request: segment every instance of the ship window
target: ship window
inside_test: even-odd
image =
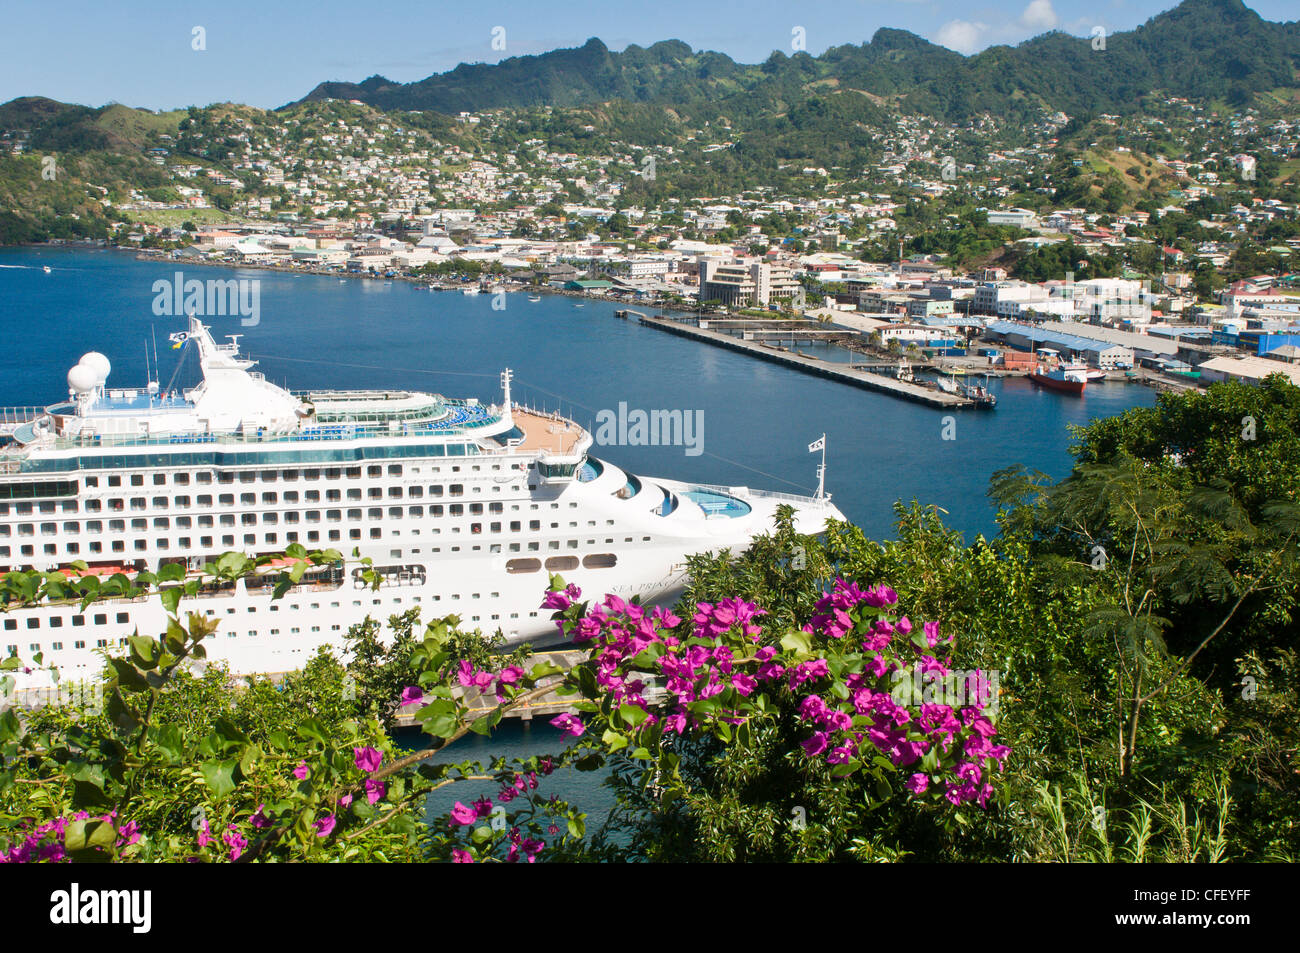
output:
[[[318,503],[321,499],[319,490],[309,490],[304,493],[303,497],[306,503]],[[298,498],[296,492],[291,491],[285,495],[286,502],[297,502]]]
[[[190,478],[189,474],[183,473],[177,473],[173,475],[173,481],[175,485],[186,486],[190,484]]]
[[[347,518],[350,520],[360,520],[362,517],[362,511],[359,509],[349,509],[347,512]]]
[[[131,521],[131,528],[134,530],[141,530],[147,528],[147,520],[142,518],[138,518]]]
[[[169,518],[163,517],[156,517],[153,521],[154,529],[161,529],[165,530],[170,528],[170,523]]]
[[[431,485],[429,488],[430,495],[434,497],[442,497],[445,489],[440,485]]]
[[[362,496],[360,488],[350,488],[347,492],[347,498],[349,501],[360,500]]]
[[[102,508],[101,501],[95,500],[89,500],[85,502],[85,509],[89,512],[100,512]]]
[[[429,506],[429,515],[432,517],[441,517],[444,513],[444,509],[442,505],[438,504],[434,504]]]
[[[197,497],[197,504],[201,506],[211,506],[213,502],[213,497],[208,494],[204,494]]]
[[[99,483],[97,477],[87,477],[85,480],[85,486],[89,488],[94,487],[98,487]]]
[[[252,493],[244,493],[240,495],[240,503],[247,506],[256,504],[256,494]]]
[[[328,536],[329,541],[333,542],[337,541],[341,541],[341,531],[337,530],[330,530]]]
[[[277,473],[273,470],[264,470],[260,472],[260,477],[263,482],[275,482],[277,478]]]
[[[490,531],[494,533],[499,533],[501,530],[501,522],[491,522],[490,525]]]
[[[204,536],[200,538],[200,546],[204,548],[211,548],[213,545],[213,537],[209,536]]]
[[[263,492],[261,498],[262,505],[272,505],[277,503],[277,494],[274,492]],[[297,493],[293,494],[295,499],[292,501],[288,500],[289,495],[287,492],[285,502],[296,502]]]
[[[156,539],[156,547],[161,550],[165,550],[169,548],[169,543],[167,539],[163,538]]]
[[[4,628],[7,630],[12,630],[17,628],[17,620],[11,619],[5,619],[4,622]],[[37,650],[34,647],[33,651]]]
[[[201,528],[211,528],[214,524],[214,518],[209,515],[200,515],[198,518],[198,526]]]
[[[155,509],[167,509],[169,504],[168,498],[159,496],[152,499],[152,504]]]
[[[263,524],[276,524],[278,521],[278,514],[274,512],[269,512],[261,515]],[[294,512],[286,514],[286,522],[297,522],[299,513]]]
[[[220,494],[218,497],[219,504],[224,505],[234,505],[234,494]]]
[[[367,494],[369,499],[381,499],[383,495],[383,489],[380,487],[370,487]]]
[[[469,505],[469,513],[472,515],[481,515],[483,512],[483,505],[479,503],[474,503]]]
[[[124,541],[118,540],[111,541],[111,551],[117,553],[125,552]]]
[[[397,519],[401,519],[403,515],[403,508],[399,506],[389,507],[387,512],[389,518]]]
[[[102,532],[103,526],[102,521],[96,520],[86,522],[86,531],[94,533]]]
[[[423,496],[423,486],[412,486],[408,488],[408,498],[413,499],[421,499]]]
[[[613,554],[593,554],[584,557],[583,562],[584,568],[594,569],[599,568],[611,568],[617,564],[617,556]]]
[[[238,477],[240,484],[247,484],[255,482],[257,478],[257,474],[252,471],[247,471],[239,473]]]
[[[188,508],[191,504],[191,500],[189,496],[177,496],[173,501],[176,506],[184,508]]]
[[[308,469],[303,472],[304,479],[312,481],[318,480],[321,475],[321,470],[312,468],[314,469]]]
[[[555,572],[572,570],[578,568],[579,564],[579,559],[575,556],[554,556],[548,558],[545,563],[545,568],[550,572]]]
[[[143,498],[130,498],[130,510],[144,510],[146,507],[146,500]]]
[[[462,496],[464,493],[464,487],[460,484],[452,484],[448,489],[449,496]]]
[[[211,472],[200,472],[195,475],[197,484],[211,484],[213,479]]]
[[[503,504],[498,502],[489,504],[489,512],[491,513],[498,514],[503,512]]]
[[[377,539],[381,538],[382,534],[382,529],[378,527],[375,527],[370,529],[370,539]]]
[[[361,533],[360,529],[354,529],[349,530],[349,539],[354,540],[361,540]]]
[[[110,476],[108,479],[108,487],[121,487],[121,476]]]
[[[460,516],[464,515],[464,508],[463,504],[449,504],[448,511],[450,516]]]
[[[383,469],[382,466],[376,465],[372,465],[367,468],[367,478],[377,478],[382,476]]]
[[[229,534],[221,536],[223,546],[232,547],[234,546],[234,536]]]
[[[245,534],[243,538],[244,545],[252,546],[256,545],[256,534]]]
[[[319,510],[307,510],[304,515],[307,522],[317,523],[321,521],[321,514]],[[298,514],[291,512],[286,514],[287,521],[294,522],[298,522]]]
[[[134,540],[134,549],[137,551],[147,551],[147,541],[140,539]]]
[[[539,531],[541,527],[541,524],[539,520],[529,520],[529,531]]]
[[[235,524],[235,520],[234,516],[230,514],[219,516],[219,522],[222,527],[233,527]]]
[[[399,486],[393,486],[388,488],[388,497],[396,499],[401,499],[403,495],[403,488]]]
[[[178,547],[185,550],[191,548],[191,537],[181,537],[178,541]]]
[[[326,479],[334,480],[341,478],[342,472],[341,468],[328,468],[324,471]]]
[[[130,485],[134,487],[143,486],[144,482],[142,474],[133,474],[130,478]]]
[[[218,474],[218,483],[224,485],[234,484],[236,475],[230,472],[222,472]]]
[[[372,507],[367,510],[367,519],[374,520],[382,519],[383,515],[383,510],[379,507]]]
[[[361,467],[348,467],[346,470],[346,477],[350,479],[358,479],[361,475]]]
[[[153,485],[158,486],[165,485],[166,481],[166,474],[161,473],[153,474],[153,480],[152,478]]]

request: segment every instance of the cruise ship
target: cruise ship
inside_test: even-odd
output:
[[[368,616],[381,620],[418,606],[424,619],[457,614],[465,627],[539,643],[556,632],[548,611],[539,607],[551,572],[593,593],[664,601],[682,590],[688,554],[746,547],[754,536],[770,531],[778,504],[794,506],[798,531],[815,534],[841,515],[822,491],[811,497],[639,476],[590,454],[593,435],[570,419],[518,405],[510,397],[510,371],[502,373],[502,401],[496,405],[407,390],[291,392],[270,382],[239,352],[237,336],[219,344],[193,315],[186,331],[171,335],[174,346],[196,352],[203,381],[188,390],[111,388],[109,359],[92,351],[68,371],[68,399],[43,408],[4,410],[6,444],[0,450],[0,570],[63,571],[70,576],[132,574],[176,563],[203,583],[201,595],[181,607],[220,620],[207,652],[237,675],[297,670],[323,645],[342,655],[348,628]],[[39,651],[66,681],[90,679],[133,633],[161,634],[166,624],[161,601],[153,598],[16,607],[0,614],[0,651],[28,659]],[[271,599],[283,562],[268,564],[266,573],[224,584],[202,577],[203,566],[222,553],[276,554],[293,544],[349,554],[344,562],[310,569],[281,599]],[[383,582],[377,591],[365,584],[354,553],[371,559]],[[49,675],[39,670],[20,676],[18,688],[40,688]]]

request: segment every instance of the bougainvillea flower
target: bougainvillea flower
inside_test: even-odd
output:
[[[354,751],[355,763],[357,768],[368,773],[377,770],[383,761],[383,753],[372,747],[356,747]]]

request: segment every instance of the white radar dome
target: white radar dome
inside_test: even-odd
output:
[[[98,382],[96,368],[83,364],[79,364],[68,370],[67,379],[69,388],[78,394],[88,393],[94,389]]]
[[[96,375],[96,385],[102,385],[106,381],[111,369],[110,360],[100,352],[89,352],[81,357],[79,364],[93,369]]]

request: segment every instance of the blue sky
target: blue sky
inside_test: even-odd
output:
[[[360,80],[377,72],[397,81],[414,81],[464,62],[486,62],[580,44],[596,35],[614,50],[676,37],[697,48],[719,50],[742,62],[760,62],[775,48],[790,52],[798,27],[803,29],[804,47],[814,55],[833,45],[866,42],[880,26],[903,28],[966,54],[1000,43],[1016,43],[1055,27],[1084,37],[1098,24],[1109,31],[1128,30],[1175,4],[1172,0],[965,0],[748,0],[742,3],[702,3],[697,0],[593,0],[453,3],[443,0],[358,3],[354,0],[231,0],[197,3],[150,0],[4,0],[5,33],[0,38],[0,102],[28,94],[97,106],[111,101],[158,110],[230,100],[270,108],[300,98],[322,80]],[[1249,0],[1248,5],[1264,18],[1277,21],[1297,18],[1296,0]],[[196,51],[195,28],[201,28],[205,49]]]

